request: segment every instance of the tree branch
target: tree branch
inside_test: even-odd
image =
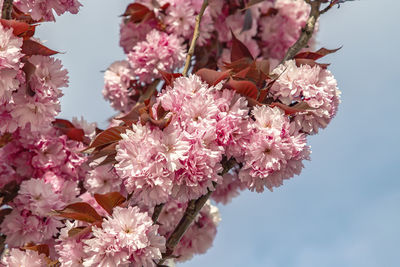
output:
[[[153,216],[152,214],[152,219],[154,223],[154,224],[158,222],[157,221],[159,217],[159,215],[160,215],[165,204],[166,203],[162,203],[162,204],[157,205],[154,207]]]
[[[208,5],[208,0],[204,0],[201,8],[199,13],[196,18],[196,22],[192,40],[190,46],[188,53],[186,57],[186,60],[183,72],[182,71],[183,76],[187,76],[188,71],[190,67],[191,59],[194,53],[196,42],[199,36],[200,32],[199,32],[201,20],[205,10]]]
[[[211,195],[213,191],[209,190],[207,193],[196,200],[190,200],[183,216],[178,224],[168,239],[166,243],[166,253],[164,253],[163,257],[158,264],[161,264],[170,257],[173,253],[174,249],[177,245],[200,211],[207,201]],[[222,162],[223,167],[223,171],[219,175],[223,176],[224,175],[229,172],[229,171],[236,163],[235,159],[232,158],[228,160],[224,159]]]
[[[8,20],[12,18],[12,14],[13,0],[4,0],[2,10],[2,15],[1,17]]]
[[[308,0],[307,3],[309,3],[311,7],[311,9],[309,17],[304,28],[303,28],[300,36],[294,45],[289,48],[285,56],[280,63],[281,64],[282,64],[286,61],[291,59],[303,48],[307,45],[313,34],[315,27],[315,25],[320,15],[321,14],[319,8],[320,10],[321,2],[318,0],[313,0],[315,1]]]

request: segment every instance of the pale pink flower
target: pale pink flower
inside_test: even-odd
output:
[[[273,7],[278,10],[276,15],[262,16],[259,22],[261,30],[259,35],[264,43],[262,44],[264,56],[271,58],[279,59],[279,60],[283,58],[288,48],[294,44],[298,38],[308,18],[310,10],[310,6],[303,0],[299,0],[295,1],[291,0],[277,0]],[[262,8],[262,11],[267,12],[269,8]],[[269,3],[264,4],[269,7]]]
[[[185,58],[185,49],[182,43],[183,41],[175,35],[158,31],[154,29],[146,35],[146,40],[138,43],[134,46],[128,56],[128,60],[134,72],[134,75],[138,77],[141,82],[150,83],[153,79],[161,77],[160,76],[159,70],[166,72],[170,72],[182,66]]]
[[[34,20],[38,20],[43,19],[46,21],[56,21],[54,16],[53,11],[57,13],[57,15],[61,15],[66,12],[70,12],[70,13],[74,14],[78,13],[80,6],[83,6],[76,0],[16,0],[15,3],[18,9],[19,9],[25,13],[29,13]]]
[[[134,196],[137,200],[141,200],[150,205],[159,204],[165,202],[168,198],[171,192],[173,173],[169,170],[165,151],[165,147],[161,143],[162,132],[156,128],[152,130],[148,125],[143,126],[139,125],[133,125],[133,131],[129,130],[124,134],[122,134],[122,140],[118,143],[116,159],[119,162],[115,166],[117,173],[124,181],[125,187],[129,193],[133,192]],[[173,168],[174,163],[170,162],[170,168]],[[175,159],[175,156],[170,155],[170,158]]]
[[[18,71],[17,71],[13,69],[1,69],[0,72],[0,105],[2,106],[0,109],[2,111],[7,107],[9,108],[13,106],[13,104],[11,100],[11,98],[13,91],[17,90],[19,85],[19,81],[16,78]],[[2,129],[4,120],[2,118],[2,124],[0,129]],[[7,111],[6,114],[9,115],[9,111]],[[12,132],[15,130],[12,130],[8,132]]]
[[[49,216],[49,213],[53,210],[61,209],[64,204],[60,199],[59,195],[54,193],[50,184],[46,184],[43,180],[35,179],[30,179],[21,183],[20,188],[18,192],[18,196],[14,199],[13,203],[17,206],[28,210],[32,212],[33,214],[44,217]]]
[[[116,191],[120,191],[122,180],[117,174],[114,168],[110,163],[105,165],[99,166],[88,172],[85,181],[85,188],[91,193],[103,194]]]
[[[58,220],[54,218],[48,217],[41,217],[33,215],[27,210],[14,209],[9,215],[5,216],[4,220],[1,225],[1,231],[6,237],[6,243],[11,247],[19,247],[24,245],[30,242],[38,243],[42,243],[50,239],[58,233],[58,228],[62,227],[63,224]]]
[[[299,157],[303,150],[307,148],[305,135],[295,130],[293,124],[290,124],[289,119],[282,110],[276,107],[272,108],[264,106],[254,108],[252,113],[254,117],[255,121],[253,125],[254,129],[243,158],[243,166],[239,173],[239,179],[251,190],[255,190],[260,193],[264,190],[264,186],[271,190],[273,187],[280,186],[283,180],[290,178],[280,175],[275,175],[285,169],[290,160],[295,159],[303,160],[306,157]],[[288,176],[292,178],[293,174]]]
[[[68,87],[68,72],[66,69],[62,69],[63,67],[59,59],[55,59],[51,57],[46,56],[34,55],[29,58],[29,62],[35,67],[35,72],[31,75],[29,84],[30,84],[32,90],[42,99],[46,98],[57,99],[63,95],[60,89],[62,87]]]
[[[3,257],[2,262],[4,264],[8,267],[46,267],[48,266],[45,255],[44,254],[40,254],[36,251],[31,250],[27,250],[23,251],[17,248],[13,248]]]
[[[130,67],[128,61],[115,61],[106,71],[104,77],[105,86],[103,90],[103,94],[104,98],[108,100],[113,108],[122,112],[128,112],[132,108],[135,103],[135,101],[129,97],[135,95],[136,90],[131,87],[131,82],[135,79],[134,72]]]
[[[195,17],[194,10],[190,2],[191,1],[180,0],[176,1],[167,8],[167,14],[164,21],[167,26],[167,29],[169,33],[184,37],[184,38],[189,39],[193,33],[195,22]]]
[[[129,22],[122,22],[120,26],[120,40],[119,44],[123,49],[126,55],[127,54],[128,54],[136,44],[137,43],[145,39],[147,33],[151,31],[152,29],[156,27],[156,24],[149,21],[139,23],[135,23],[131,22],[127,21]]]
[[[214,201],[218,203],[221,203],[225,205],[229,203],[232,199],[240,194],[240,191],[244,190],[246,188],[244,184],[239,180],[237,172],[232,172],[234,173],[228,173],[223,176],[222,184],[221,184],[217,186],[215,191],[213,192],[211,196]]]
[[[11,69],[18,70],[20,66],[20,60],[24,54],[21,53],[22,39],[13,35],[13,28],[6,29],[1,23],[0,25],[0,71],[7,69]]]
[[[158,235],[158,225],[154,225],[147,213],[140,212],[139,207],[129,207],[127,208],[115,207],[112,215],[103,220],[102,228],[93,227],[93,238],[83,241],[87,245],[83,248],[88,255],[83,262],[83,266],[127,266],[130,261],[133,267],[140,267],[144,266],[149,267],[156,266],[156,261],[162,258],[161,253],[165,251],[165,238]]]
[[[309,134],[317,134],[319,128],[325,128],[336,113],[340,102],[340,92],[337,87],[337,83],[331,72],[318,66],[312,67],[308,65],[304,65],[297,67],[294,61],[287,61],[285,65],[281,65],[273,71],[280,76],[272,87],[270,91],[273,97],[288,105],[297,102],[305,101],[312,109],[295,115],[294,120],[297,129]]]

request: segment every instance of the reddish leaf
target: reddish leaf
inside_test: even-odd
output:
[[[305,102],[300,102],[294,105],[295,106],[289,106],[278,102],[274,102],[269,105],[271,107],[278,107],[285,111],[286,116],[287,115],[292,115],[301,112],[305,112],[315,109],[311,107]]]
[[[83,130],[84,129],[76,128],[70,121],[62,119],[57,119],[53,122],[53,126],[58,129],[70,139],[73,140],[83,142],[85,134]]]
[[[184,76],[180,73],[171,73],[165,72],[161,70],[157,70],[161,73],[163,79],[167,85],[172,86],[175,79]]]
[[[71,219],[88,222],[91,223],[102,220],[102,217],[98,214],[94,208],[87,203],[83,202],[77,202],[79,203],[74,203],[67,206],[63,209],[61,210],[57,210],[56,213],[59,216],[66,218]]]
[[[231,29],[232,39],[232,43],[231,58],[231,62],[242,59],[243,58],[249,58],[253,60],[254,60],[253,56],[252,55],[248,49],[242,42],[238,40],[232,30]]]
[[[88,225],[90,226],[82,226],[73,228],[68,231],[68,237],[72,237],[76,239],[79,239],[89,233],[92,229],[92,225]]]
[[[245,57],[238,60],[234,61],[230,63],[224,62],[224,69],[227,70],[232,70],[233,73],[237,73],[250,66],[254,61],[253,59]]]
[[[317,60],[329,54],[334,53],[341,49],[341,47],[339,47],[339,48],[331,50],[324,48],[322,48],[315,52],[307,51],[309,52],[302,52],[298,54],[293,58],[298,59],[306,59]]]
[[[140,114],[139,110],[146,106],[145,105],[144,103],[138,103],[125,115],[121,117],[117,117],[114,119],[119,120],[126,122],[137,122],[139,119]]]
[[[125,133],[128,128],[129,127],[123,126],[116,126],[107,129],[97,135],[89,146],[89,147],[84,150],[85,151],[95,148],[113,143],[118,141],[122,139],[121,134]]]
[[[227,82],[226,87],[230,88],[234,90],[238,93],[244,96],[255,99],[257,98],[258,92],[257,88],[255,84],[249,81],[237,81],[235,80],[231,79]]]
[[[211,86],[213,86],[217,84],[223,80],[229,77],[230,70],[221,71],[217,71],[205,68],[202,68],[196,72],[196,75],[200,76],[201,79],[206,82]]]
[[[152,18],[156,18],[154,12],[144,5],[137,3],[133,3],[129,5],[128,6],[126,10],[122,16],[129,16],[131,21],[135,23],[146,21]]]
[[[28,39],[30,40],[24,40],[23,42],[22,49],[22,53],[28,56],[34,55],[38,55],[49,56],[57,54],[59,52],[52,50],[41,44],[35,41]]]
[[[37,251],[39,255],[40,254],[45,254],[48,258],[49,256],[49,246],[45,244],[33,245],[35,244],[29,244],[23,247],[22,248],[22,249],[27,250]]]
[[[62,131],[69,139],[81,142],[85,141],[84,140],[85,133],[84,133],[83,129],[75,128],[70,128],[68,129],[62,130]]]
[[[110,192],[112,193],[102,194],[94,194],[94,197],[99,205],[111,215],[112,215],[112,211],[114,207],[118,206],[127,200],[126,199],[126,198],[122,196],[119,192]]]
[[[36,25],[30,25],[27,23],[15,20],[12,20],[0,19],[0,23],[5,27],[14,29],[13,30],[13,33],[15,36],[28,38],[33,36],[33,33],[34,35]]]
[[[310,59],[295,59],[296,64],[298,67],[302,65],[308,65],[312,67],[317,66],[322,67],[320,68],[325,69],[331,64],[318,63],[314,60]]]
[[[97,166],[101,166],[109,164],[114,164],[118,161],[115,160],[116,152],[115,153],[109,154],[105,159],[100,162],[99,162]]]

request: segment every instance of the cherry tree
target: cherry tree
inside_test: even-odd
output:
[[[220,218],[216,203],[227,204],[243,190],[263,192],[283,185],[284,181],[300,174],[311,152],[306,140],[327,126],[336,113],[340,102],[340,95],[335,78],[328,69],[329,64],[316,62],[339,49],[316,48],[315,34],[319,26],[319,17],[345,1],[333,0],[157,0],[136,0],[121,11],[120,44],[126,55],[125,60],[113,62],[104,74],[104,97],[116,111],[107,129],[100,129],[83,118],[59,119],[61,88],[68,86],[68,73],[54,56],[59,52],[45,46],[35,34],[36,27],[67,12],[76,14],[82,4],[76,0],[0,0],[2,15],[0,22],[0,236],[2,256],[0,266],[170,266],[206,252],[212,245]]]

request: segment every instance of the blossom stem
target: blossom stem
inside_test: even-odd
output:
[[[315,1],[307,0],[309,1],[305,1],[310,4],[311,8],[310,14],[305,26],[302,30],[301,34],[296,43],[289,48],[285,56],[282,60],[280,64],[282,64],[286,61],[291,59],[303,48],[307,45],[313,34],[314,33],[315,25],[321,13],[320,10],[321,2],[318,0],[313,0]]]
[[[186,57],[186,60],[184,68],[182,74],[184,75],[182,76],[187,76],[188,71],[190,67],[191,60],[194,53],[196,42],[200,34],[200,30],[199,32],[201,20],[206,8],[207,8],[208,4],[208,0],[204,0],[201,8],[199,13],[196,18],[196,22],[194,31],[192,39],[188,53]]]
[[[195,200],[190,200],[183,216],[178,224],[168,239],[166,243],[166,253],[163,254],[163,257],[158,264],[162,264],[166,260],[171,257],[175,248],[187,230],[209,198],[213,191],[209,190],[206,194]],[[223,167],[223,171],[219,175],[224,176],[232,168],[236,165],[236,160],[232,158],[228,160],[224,159],[222,162]],[[214,182],[214,188],[216,185]]]
[[[2,15],[1,17],[8,20],[12,18],[12,14],[13,0],[4,0],[3,6],[2,9]]]

